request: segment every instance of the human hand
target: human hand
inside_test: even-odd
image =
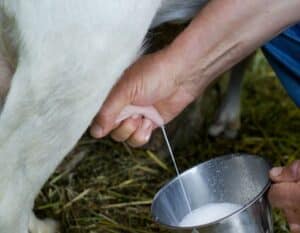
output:
[[[111,137],[117,141],[127,141],[132,147],[140,146],[146,143],[150,138],[152,132],[157,126],[154,122],[139,115],[134,115],[130,118],[120,123],[116,122],[119,115],[124,108],[129,105],[146,106],[152,106],[157,110],[163,119],[165,124],[178,115],[187,105],[193,101],[198,94],[198,88],[192,81],[181,72],[181,68],[176,59],[173,59],[171,54],[168,55],[167,48],[156,53],[144,56],[128,69],[118,83],[117,83],[104,103],[99,113],[96,117],[91,127],[91,133],[93,137],[100,138],[111,132]]]
[[[155,107],[162,116],[166,123],[172,119],[188,105],[198,95],[221,74],[250,54],[256,49],[272,38],[285,28],[300,20],[299,11],[300,4],[299,0],[287,1],[258,0],[246,1],[239,1],[225,0],[223,1],[210,1],[206,6],[181,34],[170,44],[169,48],[144,57],[126,71],[122,78],[113,89],[91,127],[91,133],[95,138],[100,138],[112,131],[112,137],[118,141],[126,141],[133,146],[139,146],[147,142],[155,125],[147,119],[142,119],[140,115],[134,116],[120,124],[114,123],[118,115],[126,105],[150,106]]]
[[[298,161],[293,162],[290,166],[273,168],[270,173],[270,177],[275,184],[273,184],[269,192],[269,199],[273,207],[275,207],[283,210],[289,224],[290,228],[293,233],[300,233],[300,160],[296,160]]]

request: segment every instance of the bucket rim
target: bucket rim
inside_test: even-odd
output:
[[[205,166],[205,165],[214,161],[223,160],[221,161],[228,160],[233,158],[242,157],[249,157],[260,160],[265,163],[268,168],[271,169],[271,165],[266,159],[262,157],[257,155],[253,155],[245,153],[235,153],[231,154],[223,155],[217,157],[198,164],[188,169],[181,173],[179,177],[175,177],[165,184],[156,194],[153,199],[151,207],[151,214],[154,221],[158,224],[169,229],[180,230],[191,230],[201,228],[203,228],[217,224],[232,217],[232,216],[237,215],[241,213],[246,210],[260,199],[267,191],[271,187],[271,182],[269,178],[267,182],[263,187],[262,190],[251,200],[235,211],[223,217],[211,222],[204,224],[197,225],[191,226],[176,226],[164,223],[154,216],[153,212],[154,204],[160,195],[162,193],[173,183],[178,181],[180,177],[182,177],[201,166]]]

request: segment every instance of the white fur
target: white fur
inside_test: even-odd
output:
[[[33,233],[52,233],[56,230],[53,223],[42,222],[34,217],[32,211],[34,200],[42,186],[64,157],[73,147],[88,127],[110,90],[122,73],[137,57],[140,53],[145,36],[149,28],[169,20],[182,19],[187,19],[193,16],[203,4],[205,0],[95,0],[91,1],[83,0],[0,0],[0,97],[5,95],[10,87],[0,118],[0,233],[28,233],[28,228]],[[14,67],[16,68],[10,85],[10,80]]]
[[[144,1],[136,0],[92,1],[74,0],[70,1],[54,0],[10,0],[0,2],[9,18],[14,17],[16,30],[15,38],[18,43],[18,64],[4,108],[0,117],[0,158],[1,162],[0,179],[0,233],[28,233],[29,217],[35,197],[44,183],[62,159],[72,148],[86,129],[97,112],[112,86],[125,69],[135,60],[151,22],[161,3],[160,0]]]
[[[157,13],[157,14],[152,23],[151,27],[155,27],[163,23],[171,21],[185,21],[190,19],[195,16],[207,1],[208,0],[163,0],[162,2],[162,6]]]

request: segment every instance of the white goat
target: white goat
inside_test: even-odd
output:
[[[141,54],[141,50],[145,36],[149,28],[166,21],[177,19],[187,19],[196,13],[205,1],[199,0],[71,0],[0,0],[0,93],[2,100],[6,99],[0,118],[0,233],[28,233],[28,228],[31,233],[55,233],[55,224],[51,221],[41,221],[35,218],[32,210],[35,198],[42,186],[64,157],[73,147],[88,127],[112,87],[125,69]]]

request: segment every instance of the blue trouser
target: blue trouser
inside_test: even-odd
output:
[[[263,49],[265,55],[270,64],[273,68],[289,95],[294,101],[299,108],[300,106],[300,24],[298,24],[289,28],[265,45]]]

